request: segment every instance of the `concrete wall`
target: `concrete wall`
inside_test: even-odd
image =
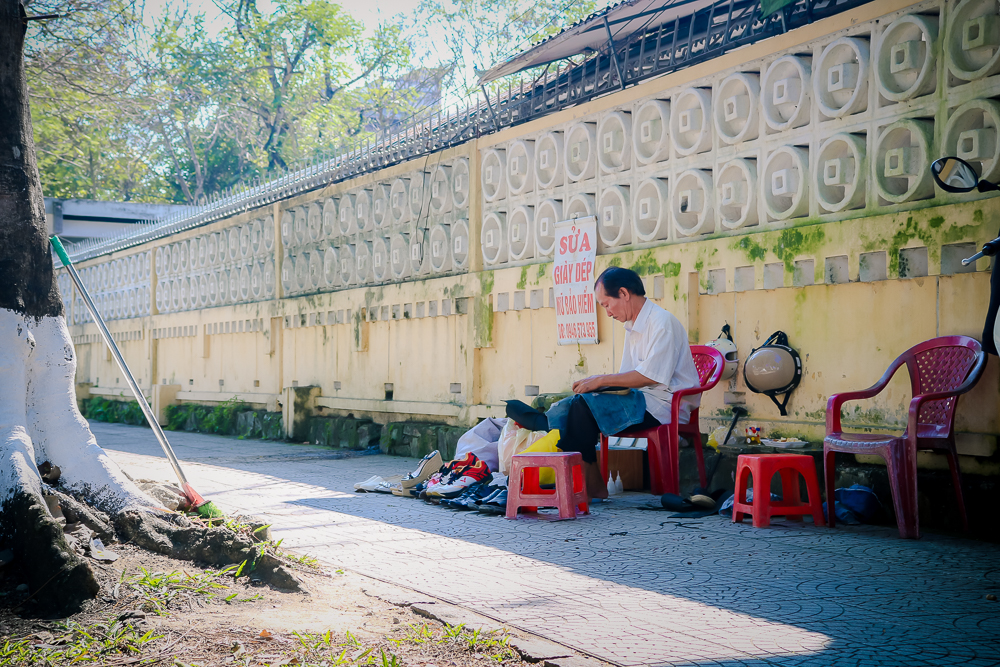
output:
[[[144,386],[175,386],[178,400],[212,402],[238,396],[260,407],[278,410],[291,387],[311,387],[310,411],[321,414],[365,416],[382,423],[407,419],[462,424],[502,412],[502,399],[566,390],[579,376],[614,371],[621,352],[623,329],[599,313],[599,346],[556,346],[549,241],[551,222],[576,214],[597,214],[602,239],[597,269],[613,264],[634,268],[647,280],[650,295],[687,325],[691,342],[708,342],[728,322],[743,357],[775,330],[784,330],[803,357],[805,375],[783,419],[768,399],[746,391],[741,376],[703,398],[704,427],[723,422],[731,403],[744,402],[765,432],[821,439],[826,399],[833,392],[870,386],[901,351],[927,338],[953,333],[980,336],[988,298],[988,260],[965,273],[957,261],[996,235],[999,206],[994,196],[947,194],[935,188],[926,167],[938,155],[958,153],[999,179],[1000,49],[977,41],[995,34],[975,27],[1000,20],[995,4],[966,2],[877,2],[609,96],[436,154],[83,264],[122,341],[126,357]],[[994,357],[977,389],[961,401],[957,423],[964,469],[998,475],[996,438],[1000,430],[1000,373]],[[125,386],[64,277],[60,278],[80,359],[79,379],[96,395],[115,394]],[[901,375],[878,399],[849,408],[849,421],[862,428],[903,429],[909,388]],[[935,467],[942,462],[928,455],[921,465]]]

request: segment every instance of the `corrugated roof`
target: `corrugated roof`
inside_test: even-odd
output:
[[[623,40],[637,32],[649,30],[712,5],[717,0],[625,0],[600,10],[484,72],[478,82],[482,84],[534,67],[565,59],[575,55],[597,51],[606,48],[608,41],[608,28],[616,42]]]

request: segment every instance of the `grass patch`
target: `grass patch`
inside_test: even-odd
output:
[[[218,591],[229,589],[227,585],[218,583],[217,578],[228,574],[235,566],[216,572],[209,570],[192,575],[186,572],[173,571],[169,573],[152,572],[140,567],[140,574],[127,579],[123,571],[123,578],[143,601],[142,605],[143,611],[164,615],[168,607],[179,599],[195,599],[200,598],[207,601],[214,599]]]
[[[506,630],[485,631],[477,628],[473,630],[466,628],[464,624],[454,626],[447,624],[436,632],[426,624],[418,627],[411,624],[405,636],[391,641],[398,646],[405,643],[422,644],[432,642],[440,644],[449,644],[463,648],[467,652],[485,656],[499,663],[509,660],[517,659],[518,655],[509,644],[509,637]]]
[[[0,648],[0,666],[29,665],[109,664],[125,664],[121,659],[143,655],[162,635],[155,635],[152,629],[145,631],[136,628],[130,623],[114,620],[85,625],[74,622],[56,623],[54,632],[42,632],[20,639],[8,639]],[[151,661],[147,659],[128,663],[139,664]]]

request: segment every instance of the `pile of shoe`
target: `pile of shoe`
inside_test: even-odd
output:
[[[386,479],[376,476],[354,485],[357,491],[390,493],[405,497],[418,497],[453,509],[478,511],[490,514],[504,514],[506,510],[507,494],[507,476],[500,473],[491,473],[489,466],[474,454],[468,453],[446,464],[436,449],[422,459],[414,471],[404,476]]]
[[[443,466],[435,473],[429,476],[427,480],[413,489],[422,498],[433,501],[438,501],[455,498],[461,495],[471,486],[486,480],[490,475],[489,467],[474,454],[468,453],[462,457],[454,460]]]
[[[452,499],[441,500],[441,505],[454,509],[466,511],[474,510],[492,514],[504,514],[506,510],[507,492],[507,476],[500,473],[493,473],[490,480],[484,480],[470,486],[460,495]]]

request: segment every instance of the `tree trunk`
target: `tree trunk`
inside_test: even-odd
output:
[[[76,359],[53,274],[53,263],[47,240],[42,194],[34,149],[22,55],[26,23],[24,9],[19,0],[0,0],[0,133],[0,549],[10,548],[30,590],[28,613],[66,615],[74,612],[100,589],[89,563],[74,552],[49,508],[52,502],[107,538],[110,530],[66,494],[84,499],[90,505],[110,515],[121,536],[149,549],[183,559],[203,559],[215,564],[247,561],[255,566],[257,576],[281,588],[297,589],[300,583],[272,554],[260,553],[250,539],[223,528],[208,530],[194,527],[182,516],[158,512],[160,504],[139,490],[100,447],[78,409],[75,396]],[[61,470],[57,489],[44,482],[37,467],[45,462]]]
[[[15,560],[26,577],[36,610],[43,613],[69,613],[98,592],[98,584],[88,563],[73,552],[43,499],[47,488],[36,466],[46,460],[64,470],[63,487],[116,514],[128,508],[153,508],[157,504],[140,491],[101,450],[75,405],[75,354],[63,316],[63,305],[53,277],[53,264],[47,239],[43,200],[35,154],[22,54],[26,24],[24,7],[16,0],[0,0],[0,143],[0,384],[0,541],[14,552]]]
[[[47,239],[43,198],[34,146],[22,52],[26,27],[24,6],[17,0],[0,0],[0,120],[0,195],[0,307],[33,317],[62,316],[62,303],[53,280],[53,268]]]

